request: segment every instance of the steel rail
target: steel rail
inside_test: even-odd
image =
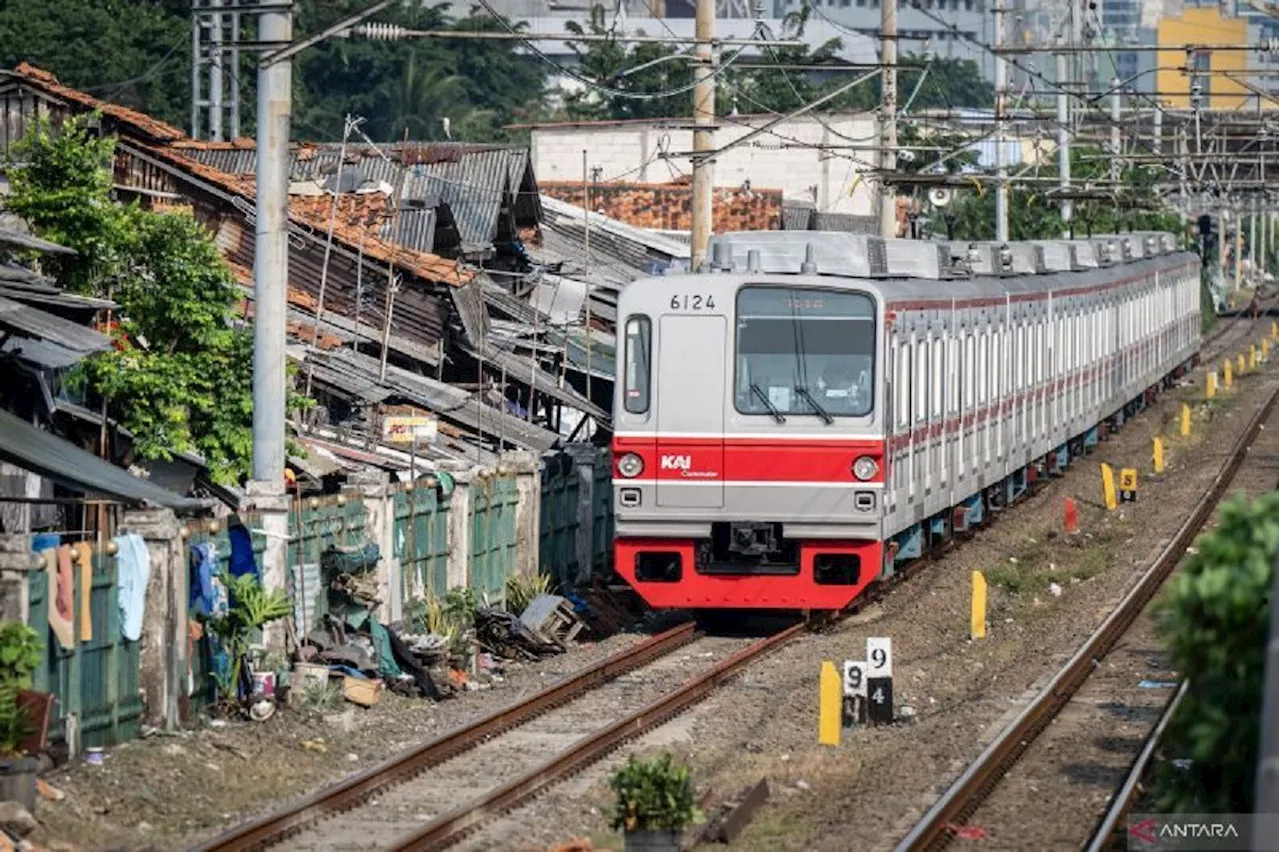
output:
[[[1145,775],[1166,728],[1188,689],[1188,681],[1184,680],[1167,703],[1156,725],[1149,734],[1123,782],[1117,789],[1110,806],[1095,829],[1092,839],[1086,848],[1088,852],[1100,852],[1109,845],[1112,836],[1121,829],[1121,824],[1131,809],[1138,792],[1138,788]]]
[[[620,744],[642,734],[701,700],[744,666],[804,632],[807,624],[800,622],[772,636],[760,640],[640,710],[583,738],[565,751],[553,757],[522,776],[443,815],[413,834],[396,842],[391,848],[399,852],[441,849],[461,840],[466,834],[564,778],[599,760]]]
[[[1225,492],[1253,442],[1277,402],[1277,390],[1273,390],[1234,443],[1230,456],[1217,473],[1213,482],[1171,540],[1136,585],[1055,677],[970,765],[895,848],[895,852],[942,849],[951,841],[950,827],[964,823],[989,795],[1006,772],[1019,760],[1042,730],[1047,727],[1142,611],[1183,556]]]
[[[416,775],[466,751],[494,736],[522,724],[623,674],[648,663],[692,641],[699,635],[693,622],[686,622],[647,639],[551,685],[516,705],[498,710],[478,721],[411,749],[313,794],[293,805],[238,826],[193,849],[193,852],[228,852],[263,848],[278,842],[303,827],[327,816],[350,809],[387,787],[406,782]]]

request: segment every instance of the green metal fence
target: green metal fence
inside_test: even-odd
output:
[[[408,604],[428,594],[442,599],[448,590],[448,562],[449,548],[448,531],[449,499],[441,497],[436,488],[418,487],[410,491],[398,490],[394,496],[393,556],[399,559],[401,566],[402,600]]]
[[[593,471],[592,512],[593,521],[592,530],[592,566],[595,573],[607,577],[613,570],[614,508],[612,477],[612,453],[608,447],[600,449],[595,458]]]
[[[287,582],[296,602],[302,602],[297,608],[300,632],[312,630],[321,625],[328,610],[328,595],[320,568],[320,555],[331,545],[343,547],[363,545],[366,541],[365,510],[363,501],[344,497],[314,498],[307,501],[299,513],[296,507],[289,513],[289,542],[287,560]]]
[[[572,458],[563,452],[544,459],[541,476],[539,563],[542,571],[561,583],[576,576],[578,569],[576,538],[578,523],[577,511],[579,496],[579,481]]]
[[[30,611],[29,622],[46,648],[43,663],[34,674],[33,685],[36,690],[53,693],[57,698],[49,738],[55,742],[63,739],[67,715],[74,714],[78,720],[82,747],[111,745],[136,737],[139,733],[142,708],[140,689],[140,642],[124,640],[121,634],[115,558],[94,553],[89,611],[92,623],[92,640],[78,641],[81,610],[80,570],[74,570],[73,619],[77,640],[72,648],[63,649],[51,633],[48,624],[49,588],[45,572],[33,572],[29,577]]]
[[[518,546],[517,514],[518,492],[516,481],[512,476],[479,480],[472,483],[471,556],[470,587],[493,602],[503,601],[506,579],[514,570]]]

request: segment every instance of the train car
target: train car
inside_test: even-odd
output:
[[[831,610],[847,607],[870,583],[1019,498],[1037,476],[1053,475],[1099,440],[1100,425],[1124,420],[1195,360],[1200,332],[1197,256],[1176,250],[1171,235],[1145,234],[1031,243],[943,244],[817,232],[753,232],[714,238],[712,271],[636,280],[618,301],[619,351],[614,418],[615,569],[653,608]]]

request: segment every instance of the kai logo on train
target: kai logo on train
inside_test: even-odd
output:
[[[663,455],[660,460],[660,468],[663,470],[670,470],[689,471],[691,467],[691,457],[687,455]]]

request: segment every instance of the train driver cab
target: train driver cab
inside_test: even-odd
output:
[[[875,342],[874,303],[870,296],[860,293],[753,285],[742,288],[738,295],[735,394],[736,409],[742,414],[771,416],[777,423],[785,423],[788,416],[815,416],[830,424],[837,417],[865,417],[871,413],[874,401],[872,379]]]

